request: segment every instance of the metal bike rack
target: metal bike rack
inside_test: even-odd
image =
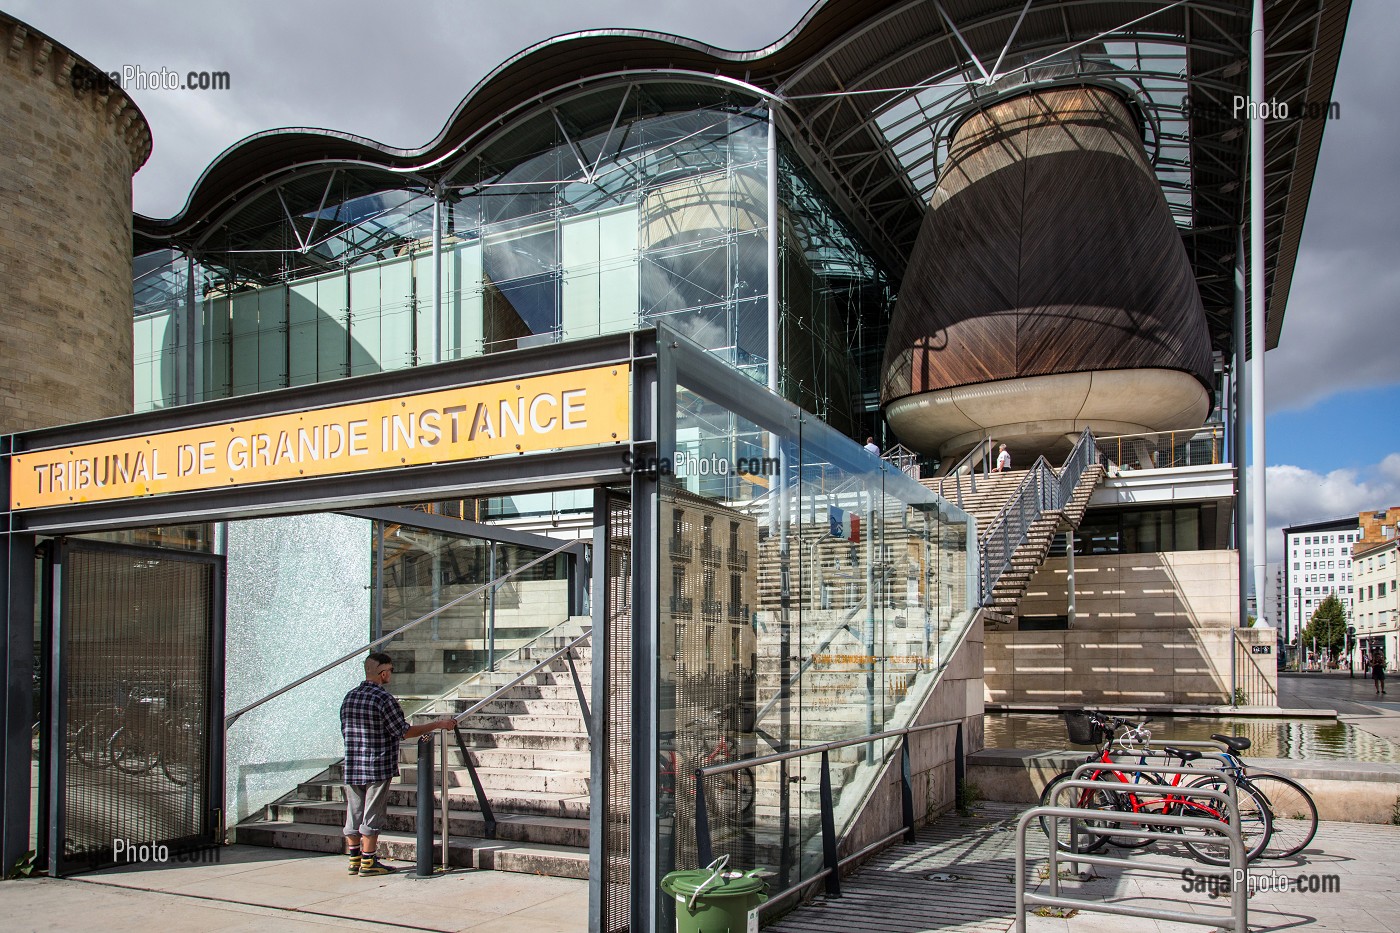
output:
[[[1104,820],[1108,811],[1052,805],[1065,788],[1123,792],[1123,781],[1096,781],[1074,778],[1057,784],[1049,806],[1034,806],[1019,817],[1016,830],[1016,932],[1026,933],[1025,912],[1028,906],[1045,906],[1218,927],[1228,923],[1236,933],[1248,933],[1248,869],[1240,827],[1235,782],[1231,776],[1213,769],[1136,765],[1138,771],[1224,777],[1225,792],[1189,786],[1170,788],[1174,795],[1218,800],[1224,803],[1229,819],[1224,828],[1230,854],[1231,902],[1229,915],[1205,915],[1071,898],[1061,895],[1059,870],[1062,858],[1075,866],[1082,863],[1179,876],[1181,865],[1135,858],[1129,859],[1072,852],[1061,854],[1058,839],[1058,820],[1070,820],[1071,848],[1076,850],[1078,825],[1083,820]],[[1045,817],[1050,819],[1049,896],[1026,891],[1026,830],[1031,821]],[[1220,821],[1199,817],[1111,811],[1113,823],[1221,832]],[[1116,825],[1110,834],[1160,841],[1180,841],[1180,834]],[[1103,762],[1087,762],[1075,770],[1095,768],[1102,771],[1107,765]]]

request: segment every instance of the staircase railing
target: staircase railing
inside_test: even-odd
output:
[[[1030,528],[1045,510],[1057,508],[1056,497],[1058,493],[1057,476],[1043,456],[1036,460],[1013,495],[989,524],[979,543],[980,596],[983,605],[988,604],[996,582],[1011,564],[1015,551],[1028,539]]]
[[[883,452],[882,459],[907,476],[917,481],[921,478],[920,458],[918,453],[901,444],[897,444]]]
[[[993,588],[1010,565],[1014,554],[1028,539],[1031,526],[1047,511],[1062,511],[1073,498],[1075,488],[1098,454],[1095,438],[1089,429],[1084,430],[1058,474],[1043,457],[1038,458],[1011,498],[991,521],[979,541],[980,597],[983,606],[990,602]]]
[[[398,637],[407,631],[449,610],[465,601],[473,598],[565,551],[577,547],[578,542],[570,541],[555,548],[490,581],[486,582],[380,637],[354,650],[343,655],[296,680],[227,715],[224,722],[225,732],[245,714],[339,666]]]
[[[949,498],[944,491],[944,482],[951,477],[954,481],[956,502],[959,508],[963,508],[962,485],[962,477],[965,472],[968,476],[971,493],[977,493],[976,469],[979,464],[984,466],[991,460],[991,437],[987,434],[975,444],[954,466],[939,477],[938,494],[945,499]]]
[[[495,839],[497,822],[487,794],[480,779],[461,730],[461,722],[466,718],[484,709],[561,657],[566,657],[586,732],[591,740],[594,734],[594,725],[578,672],[574,662],[573,651],[592,636],[591,630],[577,637],[488,695],[451,717],[454,721],[453,731],[460,756],[468,774],[482,819],[486,838]],[[440,813],[443,839],[444,867],[447,863],[449,799],[446,790],[446,738],[442,752],[443,790],[440,796]],[[419,818],[420,850],[422,846],[423,825],[427,824],[430,843],[431,822]],[[431,762],[431,749],[429,748],[426,761]],[[420,753],[420,768],[424,756]],[[430,734],[425,739],[432,739]]]
[[[1057,507],[1063,509],[1072,499],[1076,486],[1086,470],[1093,464],[1097,453],[1096,441],[1090,430],[1086,428],[1060,470],[1059,477]]]

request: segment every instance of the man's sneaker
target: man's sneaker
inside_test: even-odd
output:
[[[348,867],[348,874],[353,875],[358,875],[361,858],[360,850],[357,848],[350,851],[348,855],[349,860]]]
[[[374,854],[360,856],[358,875],[363,876],[382,875],[397,872],[396,868],[387,865],[379,861]]]

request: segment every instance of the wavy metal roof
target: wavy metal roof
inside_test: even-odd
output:
[[[544,102],[597,82],[648,78],[732,83],[781,101],[780,119],[800,155],[891,269],[903,271],[941,165],[944,144],[960,117],[1028,83],[1112,83],[1127,89],[1139,102],[1145,142],[1193,265],[1217,349],[1230,347],[1235,235],[1247,211],[1246,125],[1231,114],[1233,96],[1247,94],[1250,1],[1237,0],[827,0],[813,7],[785,37],[763,49],[737,53],[661,33],[623,30],[590,31],[549,39],[505,61],[466,96],[433,142],[409,151],[329,129],[291,128],[258,133],[228,148],[204,171],[180,213],[170,219],[134,218],[138,252],[165,245],[195,246],[242,200],[280,179],[333,165],[366,189],[406,180],[430,185],[452,170],[463,155]],[[1278,343],[1325,119],[1271,121],[1266,128],[1266,269],[1268,346]],[[1267,94],[1299,113],[1304,102],[1329,102],[1351,0],[1296,0],[1268,5],[1266,13]],[[320,183],[306,197],[325,197]]]

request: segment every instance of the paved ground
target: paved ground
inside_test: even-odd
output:
[[[429,880],[413,880],[407,873],[376,878],[349,877],[342,857],[236,845],[220,851],[219,864],[114,869],[63,880],[48,879],[0,882],[0,927],[8,931],[135,930],[175,933],[182,931],[316,931],[331,928],[359,930],[401,929],[482,933],[578,933],[586,929],[587,882],[493,871],[458,871]]]
[[[116,869],[72,879],[0,882],[0,928],[25,931],[83,929],[180,931],[314,931],[329,927],[356,930],[398,929],[481,933],[581,933],[586,929],[587,882],[507,873],[462,871],[421,882],[402,875],[367,880],[346,876],[341,857],[235,845],[221,851],[219,864]],[[775,933],[925,933],[929,931],[1005,932],[1014,927],[1014,805],[985,804],[970,818],[947,817],[922,832],[915,846],[894,846],[843,882],[845,896],[836,900],[821,899],[768,928]],[[1323,894],[1260,889],[1251,900],[1251,930],[1276,931],[1300,928],[1368,933],[1400,933],[1400,863],[1390,859],[1400,845],[1400,827],[1324,822],[1314,843],[1297,861],[1255,867],[1255,879],[1317,880],[1332,887]],[[1341,674],[1281,675],[1280,703],[1290,707],[1337,710],[1341,719],[1400,744],[1400,678],[1395,678],[1395,699],[1376,697],[1371,682]],[[1182,910],[1224,913],[1226,901],[1182,889],[1182,878],[1100,869],[1102,879],[1065,882],[1065,895]],[[1028,916],[1029,933],[1088,933],[1203,930],[1211,927],[1161,923],[1083,911],[1067,919]],[[1027,839],[1034,864],[1034,889],[1045,889],[1039,873],[1046,851],[1044,837],[1033,831]],[[1204,868],[1182,856],[1154,851],[1146,857],[1167,859],[1198,872]]]
[[[1400,677],[1392,675],[1386,685],[1388,694],[1376,695],[1373,682],[1357,671],[1355,678],[1349,678],[1346,672],[1279,674],[1279,704],[1286,707],[1336,710],[1339,719],[1373,734],[1400,744]]]
[[[773,933],[927,933],[947,931],[1001,933],[1014,928],[1015,819],[1020,810],[1011,804],[981,805],[971,819],[948,818],[921,832],[917,844],[892,848],[843,881],[843,898],[820,900],[769,928]],[[1380,856],[1400,847],[1400,827],[1324,822],[1314,843],[1298,859],[1254,865],[1254,883],[1277,889],[1283,879],[1296,890],[1258,890],[1250,900],[1251,931],[1280,931],[1300,928],[1361,933],[1400,933],[1400,866]],[[1109,903],[1157,907],[1218,917],[1228,910],[1228,898],[1212,899],[1207,892],[1183,892],[1183,877],[1100,868],[1101,879],[1064,882],[1061,895]],[[1119,933],[1123,931],[1199,931],[1213,926],[1162,922],[1081,911],[1066,919],[1027,916],[1027,933]],[[1032,827],[1027,844],[1035,865],[1033,889],[1044,893],[1047,885],[1040,877],[1046,851],[1045,838]],[[1165,847],[1133,857],[1167,862],[1199,873],[1206,868]],[[1325,885],[1327,893],[1296,891],[1299,878],[1304,886]]]

